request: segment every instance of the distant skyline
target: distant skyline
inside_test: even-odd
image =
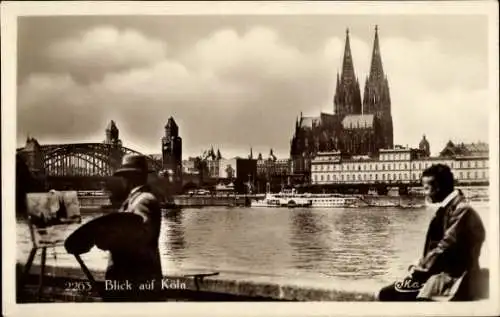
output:
[[[260,152],[266,158],[271,147],[279,158],[288,157],[297,115],[316,116],[321,112],[333,113],[333,96],[337,73],[341,67],[346,28],[349,28],[354,66],[362,92],[369,69],[375,24],[379,29],[381,55],[391,94],[395,144],[417,146],[424,133],[430,142],[432,155],[437,154],[449,139],[456,142],[488,142],[489,107],[488,102],[488,58],[487,17],[477,15],[409,15],[405,16],[373,15],[330,15],[256,16],[149,16],[23,17],[18,20],[18,85],[17,144],[23,147],[28,133],[43,143],[99,142],[104,140],[104,130],[110,119],[116,122],[124,145],[147,154],[161,153],[160,141],[168,117],[173,116],[178,124],[183,143],[183,159],[198,155],[212,146],[219,149],[224,157],[247,156],[252,146],[254,157]]]

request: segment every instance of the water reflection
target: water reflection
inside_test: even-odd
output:
[[[334,225],[337,232],[336,239],[337,239],[335,256],[339,262],[344,264],[337,272],[331,272],[341,276],[347,276],[354,278],[378,277],[385,274],[387,270],[388,257],[393,253],[392,239],[393,235],[390,224],[392,215],[391,211],[387,210],[384,212],[374,209],[363,209],[357,210],[351,209],[347,209],[340,213],[336,214],[334,220]]]
[[[186,257],[184,253],[186,246],[184,235],[185,230],[183,222],[183,213],[180,209],[179,211],[168,211],[164,214],[162,226],[162,230],[160,240],[161,254],[167,257],[171,261],[177,264],[182,264],[182,262]]]
[[[290,252],[287,244],[288,228],[286,222],[288,214],[273,210],[254,210],[246,208],[207,208],[198,212],[194,210],[186,211],[184,219],[185,237],[187,242],[185,253],[190,260],[189,266],[203,267],[220,270],[243,271],[256,273],[273,274],[284,269],[289,261]],[[245,267],[241,267],[241,263],[245,263]]]
[[[309,209],[296,209],[290,212],[291,227],[290,231],[291,235],[290,240],[290,245],[294,251],[293,255],[294,267],[298,269],[310,270],[319,269],[324,261],[328,261],[331,254],[332,245],[328,243],[328,238],[331,232],[328,224],[323,214],[312,211]],[[310,261],[311,257],[320,261]]]

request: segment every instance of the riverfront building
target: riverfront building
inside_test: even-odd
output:
[[[219,150],[214,151],[213,147],[209,150],[204,152],[201,157],[188,160],[183,162],[185,174],[190,176],[199,175],[200,171],[204,175],[197,182],[199,186],[204,186],[213,187],[231,184],[236,192],[240,193],[244,193],[248,192],[250,187],[252,187],[257,177],[257,160],[250,158],[235,157],[227,159],[222,156]],[[191,177],[192,181],[196,178]],[[197,160],[199,161],[197,165]]]
[[[257,160],[257,178],[255,184],[257,192],[272,191],[274,192],[282,190],[284,186],[291,185],[291,159],[278,159],[274,154],[271,148],[268,158],[263,158],[260,153]]]
[[[184,175],[197,175],[199,172],[196,166],[195,162],[195,158],[190,157],[189,159],[185,160],[182,161],[183,176]]]
[[[488,145],[484,143],[461,144],[455,145],[450,140],[438,157],[430,157],[422,143],[419,149],[406,148],[398,146],[392,149],[380,149],[378,157],[359,156],[345,157],[339,152],[319,152],[312,161],[311,168],[312,184],[318,185],[337,184],[351,184],[401,186],[418,185],[423,170],[434,164],[440,163],[450,166],[458,184],[463,185],[488,185],[489,177]]]
[[[257,175],[260,177],[285,176],[288,176],[290,173],[290,159],[278,159],[274,154],[271,148],[268,158],[264,159],[260,153],[257,160]]]

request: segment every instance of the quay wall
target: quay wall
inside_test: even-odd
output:
[[[249,206],[251,200],[263,198],[266,194],[262,194],[258,195],[177,195],[172,198],[176,206],[181,207],[194,207],[217,206]],[[417,188],[408,195],[402,196],[389,194],[380,196],[376,195],[365,195],[365,198],[372,201],[380,201],[399,202],[399,200],[423,201],[423,195],[421,192],[421,188]],[[82,207],[97,207],[109,205],[111,200],[106,196],[79,196],[78,198]],[[461,186],[457,188],[462,190],[467,197],[482,196],[489,196],[488,187],[467,187]]]
[[[192,276],[194,273],[165,275],[164,278],[183,286],[181,289],[166,290],[165,301],[291,301],[375,301],[375,290],[371,290],[361,287],[345,289],[341,287],[336,288],[335,285],[313,287],[296,285],[278,280],[271,277],[238,276],[221,273],[215,276],[207,276],[197,283]],[[45,270],[44,280],[43,297],[52,301],[73,302],[102,301],[97,293],[91,292],[69,290],[63,285],[87,280],[79,267],[47,266]],[[18,302],[31,302],[36,297],[40,264],[33,264],[24,288],[18,290]],[[90,270],[99,286],[104,284],[104,271]],[[22,271],[22,263],[17,263],[18,279]],[[196,274],[208,272],[197,272]]]
[[[178,195],[173,197],[173,200],[176,206],[181,207],[192,207],[215,206],[249,206],[251,200],[265,197],[262,195],[238,195],[222,196],[200,195]],[[110,202],[109,198],[104,196],[79,196],[80,207],[87,208],[105,206],[109,206]]]
[[[251,201],[251,200],[259,198],[264,196],[258,196],[254,195],[250,196],[235,195],[227,196],[199,196],[179,195],[174,197],[174,201],[175,205],[182,207],[191,207],[214,206],[249,206]]]

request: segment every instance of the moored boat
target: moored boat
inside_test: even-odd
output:
[[[311,207],[316,208],[357,208],[361,207],[368,206],[368,204],[362,200],[361,196],[352,195],[330,194],[302,194],[311,200]]]
[[[299,207],[311,207],[311,202],[304,198],[297,197],[293,195],[288,195],[284,193],[280,193],[276,194],[267,193],[263,199],[255,200],[251,201],[251,207],[286,207],[290,208]]]
[[[336,194],[313,194],[309,193],[299,194],[295,192],[295,189],[290,191],[284,191],[274,194],[268,193],[264,199],[260,200],[253,200],[251,206],[254,207],[300,207],[325,208],[351,208],[369,206],[361,197],[352,195],[352,196]]]

